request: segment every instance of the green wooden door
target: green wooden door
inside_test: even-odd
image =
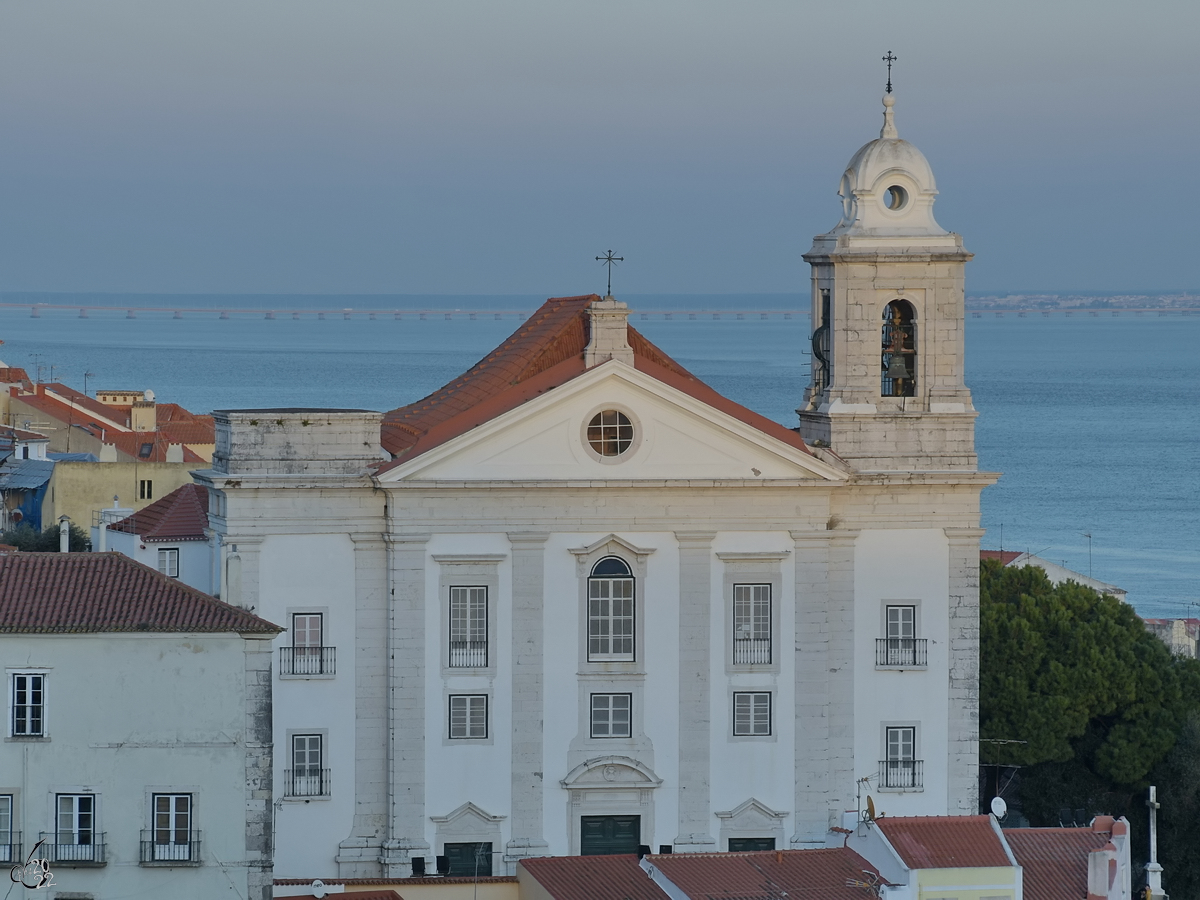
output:
[[[584,816],[581,820],[581,855],[599,855],[636,854],[640,843],[640,816]]]

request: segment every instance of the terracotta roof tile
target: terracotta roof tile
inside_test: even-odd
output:
[[[522,859],[519,865],[556,900],[667,900],[667,896],[640,867],[638,857],[632,853],[628,855],[557,857]]]
[[[1110,834],[1086,828],[1030,828],[1026,829],[1004,829],[1004,835],[1022,869],[1025,900],[1053,900],[1083,898],[1088,895],[1088,857],[1091,852],[1102,848],[1109,842]]]
[[[1012,551],[988,550],[980,550],[980,559],[992,559],[999,560],[1003,566],[1006,566],[1022,555],[1020,552]]]
[[[0,383],[7,384],[17,384],[30,385],[31,383],[26,370],[20,367],[6,367],[0,366]]]
[[[358,900],[404,900],[404,898],[394,890],[387,889],[371,890],[360,892],[353,892],[346,895],[347,899]],[[283,896],[275,895],[273,900],[311,900],[314,896],[311,891],[303,894]]]
[[[131,410],[129,406],[120,407],[103,404],[86,394],[61,383],[48,383],[38,385],[39,393],[50,392],[77,405],[80,409],[89,411],[92,415],[101,416],[123,425]],[[81,416],[80,410],[76,410],[76,417]]]
[[[278,626],[170,578],[119,553],[16,553],[0,554],[0,633],[197,632],[275,633],[282,630]]]
[[[182,444],[180,440],[170,438],[165,432],[118,432],[108,431],[103,439],[104,443],[113,444],[119,452],[137,461],[154,462],[166,462],[169,444]],[[188,464],[194,464],[207,462],[204,458],[186,446],[182,446],[182,462]]]
[[[168,541],[206,541],[205,529],[208,525],[208,489],[198,484],[188,484],[180,487],[134,514],[108,526],[109,530],[138,535],[147,542]]]
[[[1010,867],[1011,863],[988,815],[974,816],[878,817],[875,822],[908,867],[917,868]]]
[[[847,882],[868,881],[867,873],[878,879],[878,871],[855,851],[844,848],[828,849],[764,851],[760,852],[653,855],[646,858],[679,888],[694,900],[714,900],[774,900],[782,896],[798,900],[872,900],[875,896],[871,889]]]
[[[396,458],[410,459],[470,430],[585,372],[583,356],[590,338],[589,304],[600,299],[597,295],[549,299],[507,339],[470,370],[420,401],[384,414],[380,443]],[[798,434],[718,394],[629,325],[626,338],[634,352],[635,368],[805,452],[809,451]]]

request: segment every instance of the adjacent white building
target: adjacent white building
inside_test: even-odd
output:
[[[211,490],[210,524],[221,540],[222,597],[288,626],[275,647],[276,871],[284,877],[400,877],[440,857],[453,872],[509,872],[527,856],[630,851],[642,845],[676,851],[819,847],[865,786],[894,816],[975,813],[977,805],[979,495],[996,477],[976,470],[971,396],[964,383],[963,266],[971,255],[933,219],[934,178],[922,154],[896,135],[889,93],[882,136],[857,152],[842,179],[843,219],[811,249],[815,380],[803,399],[798,430],[772,422],[710,390],[628,324],[625,304],[595,295],[550,300],[476,367],[419,403],[383,414],[353,410],[247,410],[218,412],[214,466],[196,477]]]
[[[280,629],[244,610],[234,608],[115,553],[6,553],[0,553],[0,651],[5,687],[4,741],[0,744],[0,864],[23,862],[30,855],[47,860],[56,887],[12,894],[69,898],[234,896],[264,900],[271,897],[271,640]]]

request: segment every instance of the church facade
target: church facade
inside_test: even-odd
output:
[[[473,369],[420,402],[383,414],[357,410],[242,410],[218,412],[214,467],[196,475],[211,490],[210,524],[221,540],[222,596],[288,628],[275,648],[275,870],[277,877],[403,877],[437,863],[455,873],[508,873],[522,857],[672,848],[676,852],[824,846],[828,829],[867,798],[891,815],[972,814],[977,806],[979,496],[994,477],[976,470],[971,397],[963,382],[963,265],[971,256],[932,219],[934,181],[923,155],[895,134],[888,94],[883,135],[858,152],[842,180],[843,218],[812,250],[814,376],[795,430],[767,420],[709,389],[628,324],[628,308],[610,296],[551,299]]]

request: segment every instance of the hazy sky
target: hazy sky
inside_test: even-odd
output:
[[[614,279],[616,293],[805,291],[808,271],[799,254],[838,220],[837,183],[847,160],[880,129],[884,51],[895,51],[898,131],[927,154],[939,182],[938,219],[977,254],[968,271],[968,290],[1200,290],[1200,139],[1195,44],[1200,32],[1200,4],[1193,0],[984,2],[734,0],[511,0],[507,2],[307,0],[94,0],[0,0],[0,291],[528,293],[562,295],[603,289],[603,271],[592,258],[610,247],[627,258]]]

